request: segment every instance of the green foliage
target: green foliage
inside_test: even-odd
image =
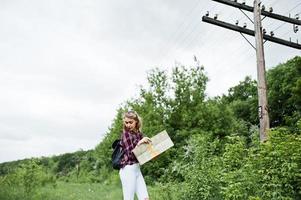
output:
[[[261,146],[261,152],[257,155],[261,157],[260,163],[256,163],[260,168],[259,172],[259,176],[262,177],[261,182],[263,187],[261,191],[262,197],[269,199],[292,199],[301,198],[301,136],[295,135],[284,129],[280,129],[271,131],[269,141]]]
[[[68,174],[79,162],[79,158],[76,154],[72,153],[66,153],[61,156],[56,167],[55,172],[55,173],[61,175],[59,176],[64,176]]]
[[[258,178],[257,173],[252,170],[256,170],[250,167],[252,163],[247,163],[249,157],[248,150],[246,147],[246,142],[240,137],[234,136],[236,137],[229,137],[229,142],[226,146],[225,151],[222,158],[223,162],[223,166],[221,179],[222,185],[222,193],[225,199],[234,200],[243,199],[247,199],[251,196],[255,186],[254,184]]]
[[[39,163],[37,159],[31,159],[21,164],[16,168],[14,172],[12,172],[7,175],[1,177],[0,182],[0,199],[31,199],[38,195],[38,188],[46,185],[50,185],[55,188],[56,184],[56,180],[55,177],[47,172]]]
[[[301,173],[301,137],[288,132],[287,130],[280,129],[271,131],[269,135],[269,140],[265,143],[254,146],[248,149],[245,148],[245,142],[238,138],[234,142],[233,144],[228,144],[225,152],[223,156],[223,174],[222,178],[223,184],[222,192],[224,196],[224,199],[251,199],[257,197],[264,199],[300,199]]]
[[[232,87],[228,90],[228,94],[227,96],[223,95],[223,101],[224,99],[225,103],[229,104],[237,117],[249,123],[250,124],[257,124],[258,122],[257,107],[258,103],[257,88],[257,83],[256,81],[251,79],[251,77],[247,76],[244,81],[242,81],[236,86]]]
[[[185,190],[182,191],[181,195],[181,199],[220,199],[220,182],[221,160],[218,155],[219,149],[219,140],[217,139],[212,140],[211,138],[204,134],[192,136],[188,143],[185,149],[186,149],[185,155],[181,165],[187,166],[181,170],[185,179],[186,185]]]
[[[182,199],[180,195],[180,194],[184,187],[183,188],[183,184],[176,183],[172,182],[165,183],[163,184],[159,182],[157,182],[154,186],[150,187],[148,187],[149,193],[151,199],[160,200],[180,200]]]
[[[296,124],[301,117],[301,57],[296,57],[267,71],[268,99],[270,121],[271,127],[283,126],[291,128],[293,132],[299,132],[296,128]],[[251,79],[250,77],[246,77],[244,81],[240,82],[238,85],[233,87],[228,90],[228,94],[223,96],[223,100],[227,105],[228,103],[234,112],[236,117],[243,120],[250,126],[258,124],[258,116],[257,112],[258,104],[256,81]]]
[[[199,122],[199,118],[194,116],[204,107],[203,105],[205,98],[205,94],[206,84],[208,79],[204,72],[204,67],[197,67],[188,69],[183,66],[181,67],[175,67],[172,74],[172,79],[174,95],[174,99],[171,100],[172,113],[171,113],[168,121],[171,127],[175,130],[185,129],[188,130],[193,127],[197,126]],[[179,138],[179,142],[184,139],[183,138]]]
[[[270,115],[271,125],[275,127],[280,125],[283,126],[295,126],[297,121],[301,118],[301,57],[296,57],[283,64],[281,64],[274,68],[269,70],[267,73],[268,84],[269,90],[268,94],[269,99]]]

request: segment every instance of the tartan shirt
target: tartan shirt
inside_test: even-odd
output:
[[[138,163],[138,161],[132,151],[136,146],[137,144],[143,137],[142,133],[138,132],[136,133],[132,133],[128,131],[126,131],[122,133],[121,145],[124,151],[125,151],[124,156],[121,161],[122,168],[127,165],[131,165],[137,163]]]

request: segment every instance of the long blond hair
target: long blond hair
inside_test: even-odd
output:
[[[123,131],[127,130],[126,129],[126,127],[124,123],[125,118],[127,118],[132,119],[136,121],[136,125],[135,129],[137,129],[134,131],[139,132],[137,131],[141,132],[142,126],[142,120],[140,116],[134,111],[128,111],[124,113],[123,116]]]

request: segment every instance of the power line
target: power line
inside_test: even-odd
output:
[[[244,61],[247,57],[249,59],[252,57],[247,55],[249,55],[254,52],[249,50],[251,49],[243,49],[240,47],[239,47],[235,48],[236,49],[230,51],[230,52],[228,51],[229,56],[230,54],[229,60],[231,60],[235,57],[243,57],[239,55],[241,55],[245,58]],[[224,65],[224,64],[226,61],[219,62],[221,61],[217,60],[216,61],[214,65],[215,66],[220,66]],[[294,7],[288,11],[286,13],[290,12],[293,8],[298,7],[296,6]],[[273,43],[267,43],[269,44],[265,44],[267,45],[271,45]],[[242,17],[239,20],[240,22],[243,17]],[[289,32],[291,31],[288,31],[285,35]],[[281,1],[276,2],[278,3]],[[266,26],[269,27],[269,26],[270,25]],[[280,36],[283,37],[283,35]],[[275,1],[272,3],[273,4]],[[232,13],[231,16],[233,15]],[[231,67],[230,70],[232,69]]]
[[[189,48],[192,44],[196,43],[201,44],[200,42],[194,42],[196,41],[200,41],[200,39],[203,43],[207,38],[216,36],[217,35],[215,32],[209,33],[211,34],[206,34],[204,35],[201,29],[199,29],[194,26],[192,27],[193,20],[191,23],[186,25],[186,27],[183,31],[183,29],[178,29],[176,33],[182,33],[175,36],[177,42],[173,44],[169,49],[164,57],[166,59],[172,53],[171,50],[174,52],[180,49],[180,48],[185,49]],[[228,32],[222,37],[228,40],[229,40],[235,37],[238,37],[234,34],[228,34]],[[209,44],[211,44],[211,48],[217,47],[219,43],[218,36],[214,41]],[[233,51],[231,51],[233,55],[237,54],[237,51],[240,52],[241,48],[238,48]],[[234,15],[236,13],[232,12],[231,11],[230,17]],[[183,27],[185,21],[183,21],[180,27],[184,28]],[[223,9],[217,12],[221,12],[225,9]],[[291,10],[298,6],[297,4],[294,8],[290,9]],[[214,7],[215,11],[216,9],[216,4]],[[241,21],[242,17],[238,20]],[[207,8],[203,8],[204,11]],[[182,39],[180,39],[182,35],[183,36]],[[243,52],[244,55],[247,52]],[[280,1],[276,2],[279,3],[279,2]],[[191,30],[190,31],[190,32],[187,31]],[[201,54],[204,55],[204,53]]]
[[[258,0],[254,0],[253,7],[249,6],[244,3],[237,3],[237,1],[223,0],[212,0],[214,1],[238,8],[242,11],[243,10],[253,12],[254,16],[254,31],[245,27],[247,26],[241,27],[237,24],[235,25],[218,20],[217,21],[217,17],[211,18],[207,15],[202,17],[202,21],[222,27],[228,29],[249,35],[254,36],[255,38],[255,46],[257,62],[257,71],[258,105],[258,109],[260,125],[260,141],[266,141],[267,137],[267,132],[270,127],[269,123],[269,119],[267,99],[267,91],[265,71],[265,64],[263,43],[263,39],[277,43],[295,48],[301,49],[301,45],[275,37],[274,37],[271,32],[271,36],[264,33],[262,26],[262,20],[261,16],[263,16],[275,19],[296,25],[301,25],[301,21],[297,19],[290,18],[277,14],[272,13],[272,9],[268,12],[261,8],[261,4]],[[244,38],[248,41],[246,37]]]
[[[241,48],[240,47],[236,48],[234,49],[236,50],[231,50],[231,52],[227,52],[231,55],[235,55],[230,57],[236,57],[234,56],[238,54],[237,53],[238,51],[239,53],[240,51],[243,56],[244,55],[247,53],[250,53],[250,51],[247,52],[245,51],[242,52],[241,51]],[[291,12],[290,11],[296,7],[298,6],[296,6],[294,7],[285,13]],[[238,21],[240,21],[245,17],[240,17],[242,18],[238,19]],[[219,42],[215,40],[214,43],[218,43]],[[269,45],[273,43],[271,43],[266,44]],[[276,2],[278,3],[281,1]],[[232,12],[231,17],[233,14]],[[266,26],[269,27],[269,26],[270,25]],[[223,61],[222,63],[224,63]],[[220,62],[219,64],[221,64]]]
[[[161,59],[161,62],[163,58],[164,60],[168,54],[168,51],[169,53],[171,47],[168,48],[168,44],[173,40],[177,40],[179,36],[180,35],[183,33],[178,34],[181,29],[186,22],[187,22],[187,18],[191,16],[194,12],[196,8],[198,8],[201,2],[202,2],[201,0],[197,0],[197,1],[189,10],[186,14],[182,21],[176,30],[173,34],[170,35],[175,37],[169,37],[169,39],[166,43],[165,47],[163,48],[161,49],[163,49],[165,53],[163,53],[164,57],[163,55]],[[187,26],[184,27],[186,28]],[[185,30],[187,29],[183,29]],[[190,26],[190,23],[189,24]],[[174,39],[171,39],[172,38]]]
[[[284,13],[287,14],[295,9],[299,6],[301,5],[301,3],[298,3],[298,4],[286,12]],[[267,26],[270,26],[276,22],[277,21],[274,21]],[[278,28],[277,29],[278,31]],[[274,31],[275,31],[275,30],[274,29]]]
[[[191,45],[190,44],[193,42],[193,38],[192,40],[187,40],[192,34],[196,32],[198,32],[197,27],[194,26],[189,33],[187,32],[191,26],[193,22],[193,19],[190,24],[186,25],[186,26],[183,30],[182,28],[182,32],[175,37],[175,39],[176,43],[172,44],[168,49],[163,55],[162,58],[167,59],[167,58],[171,52],[171,49],[176,48],[177,51],[180,47],[180,46],[184,46],[184,48],[188,48],[186,47]],[[215,10],[218,4],[215,4],[212,10]],[[180,40],[180,36],[183,35],[184,37],[184,38]],[[209,10],[205,8],[204,6],[202,10]],[[185,25],[184,24],[184,22],[182,22],[181,26]],[[178,28],[177,33],[179,33],[180,28],[179,30]],[[214,44],[214,46],[216,42],[217,44],[217,41],[215,41]],[[231,17],[233,14],[234,13],[231,13]],[[229,35],[227,32],[227,36]],[[204,37],[203,35],[200,36]],[[197,36],[198,33],[196,33]],[[232,37],[234,36],[232,35],[231,35]],[[194,38],[196,38],[195,36]],[[187,41],[187,44],[186,42]]]
[[[288,11],[286,12],[290,12],[293,8],[294,9],[299,5],[297,5]],[[242,17],[237,21],[242,21],[240,20],[244,17]],[[217,41],[215,40],[214,43],[218,42],[217,43],[219,42]],[[232,12],[231,17],[233,14]],[[274,0],[274,2],[275,2],[275,1]],[[278,2],[279,2],[279,1],[278,0]],[[233,36],[234,38],[234,35]],[[235,51],[236,51],[236,50],[235,49]]]
[[[188,32],[188,35],[186,34],[189,27],[193,24],[193,19],[190,24],[187,25],[182,33],[178,35],[178,36],[185,35],[183,34],[184,32],[186,36],[184,36],[184,38],[180,40],[179,41],[179,37],[177,37],[175,38],[177,42],[171,45],[168,49],[163,55],[161,61],[161,63],[163,59],[167,59],[168,58],[170,53],[171,53],[171,49],[176,48],[176,50],[178,50],[180,45],[184,42],[186,42],[190,35],[194,33],[195,32],[197,27],[195,26],[191,29],[190,30],[192,31]],[[208,10],[208,6],[207,7],[203,7],[203,10],[202,8],[201,12],[205,10]],[[215,9],[216,8],[218,4],[215,4],[213,8],[211,9]],[[212,5],[210,4],[208,5],[210,6]],[[186,44],[188,44],[187,42]],[[206,2],[205,3],[206,5]],[[185,43],[184,44],[185,46]]]

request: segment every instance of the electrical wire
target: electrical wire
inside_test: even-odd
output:
[[[198,26],[199,26],[199,22],[198,22],[185,37],[184,35],[184,38],[178,42],[177,43],[177,44],[172,47],[175,48],[174,52],[175,51],[179,50],[180,46],[179,48],[180,44],[184,44],[182,45],[181,45],[183,49],[183,46],[187,46],[188,43],[188,47],[190,43],[192,43],[193,40],[189,40],[188,38],[192,38],[190,36],[196,31]],[[216,8],[218,4],[214,4],[216,5],[212,8],[212,10],[216,10],[214,9]],[[167,50],[167,55],[163,56],[165,57],[168,57],[168,53],[170,53],[170,49],[168,52]],[[204,7],[201,12],[207,9]],[[188,24],[190,25],[193,23]],[[190,42],[186,42],[187,41],[188,41]]]
[[[292,11],[301,5],[301,2],[299,3],[288,11],[284,13],[286,14],[285,15]],[[267,26],[270,26],[276,22],[277,21],[274,21]],[[279,29],[282,25],[281,25],[277,27],[274,31]],[[284,25],[286,22],[283,22]]]
[[[183,31],[182,32],[182,33],[178,31],[180,31],[183,30],[183,29],[182,28],[187,21],[187,18],[191,16],[194,12],[196,8],[197,9],[202,1],[203,0],[198,0],[189,10],[186,14],[182,21],[176,30],[173,34],[172,33],[170,38],[166,43],[165,47],[163,48],[164,52],[160,62],[162,62],[163,59],[167,59],[166,58],[174,44],[169,47],[168,46],[168,45],[172,40],[177,41],[178,39],[183,33]],[[186,25],[184,29],[185,31],[187,27],[187,26]],[[188,27],[190,25],[189,23]]]
[[[195,26],[193,26],[193,27],[187,35],[186,33],[186,37],[182,38],[182,40],[177,40],[177,46],[181,45],[183,49],[188,49],[190,48],[192,44],[199,43],[197,44],[201,45],[200,42],[196,42],[207,36],[213,38],[218,34],[208,34],[204,36],[200,29],[199,29]],[[235,50],[230,53],[228,53],[232,55],[226,60],[233,58],[242,54],[245,55],[245,59],[249,59],[253,57],[254,56],[247,56],[253,53],[254,55],[254,51],[250,48],[244,49],[242,50],[241,46],[236,48],[235,49]],[[238,37],[234,34],[227,34],[225,35],[227,36],[223,35],[223,39],[229,40],[229,38]],[[215,40],[215,41],[211,43],[210,48],[214,48],[219,44],[219,40]],[[217,58],[214,63],[214,65],[220,66],[224,64],[226,62],[224,61],[220,62]],[[299,3],[287,12],[287,13],[294,9],[298,7],[301,3]],[[206,54],[208,55],[209,52],[201,56],[206,56]],[[233,13],[231,13],[230,16],[233,16]],[[238,20],[240,21],[243,17],[242,17]],[[271,26],[269,24],[267,27]],[[191,38],[190,40],[187,38]],[[218,11],[220,12],[224,11],[222,10],[223,11]],[[276,2],[279,3],[279,2],[280,1]],[[213,7],[216,8],[216,7],[217,6]],[[175,49],[178,50],[178,48]],[[186,32],[187,33],[188,29]]]
[[[249,53],[254,53],[253,51],[249,51],[248,48],[245,52],[244,50],[243,52],[241,50],[240,46],[239,48],[232,52],[236,52],[234,53],[229,54],[232,56],[228,59],[230,59],[237,56],[237,54],[236,56],[237,52],[236,50],[239,50],[237,51],[241,52],[243,53],[240,54],[246,55],[247,52],[247,55],[251,54]],[[293,10],[298,7],[301,3],[298,4],[288,11],[287,12],[287,13]],[[245,56],[245,58],[249,59],[250,57],[251,56]],[[221,62],[223,63],[219,63],[220,65],[226,62]],[[289,30],[287,33],[284,34],[286,34],[290,32]],[[249,49],[251,49],[250,47]]]

